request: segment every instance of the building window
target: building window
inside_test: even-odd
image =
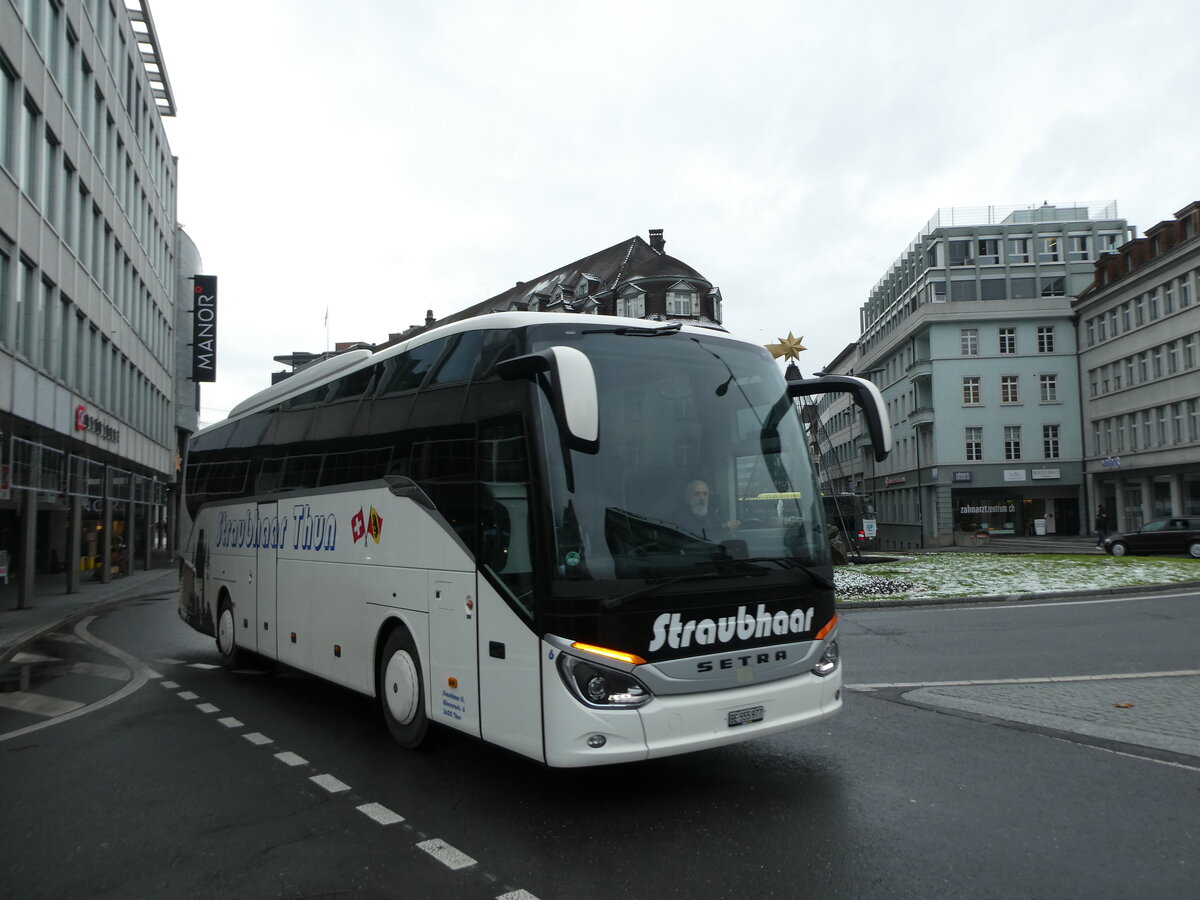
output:
[[[1167,347],[1167,368],[1168,374],[1175,374],[1179,371],[1180,357],[1180,353],[1179,349],[1181,341],[1173,341]]]
[[[1120,307],[1122,326],[1123,332],[1129,332],[1133,328],[1132,309],[1132,302],[1126,302]]]
[[[978,355],[979,351],[978,346],[978,329],[960,329],[960,345],[961,355],[966,356],[973,356]]]
[[[1164,315],[1169,315],[1175,312],[1175,284],[1173,280],[1167,282],[1163,287],[1164,301]]]
[[[1001,376],[1001,403],[1015,404],[1019,402],[1019,393],[1018,388],[1019,376],[1013,375]]]
[[[1102,234],[1098,236],[1100,244],[1100,252],[1105,253],[1116,252],[1121,242],[1121,234]]]
[[[1200,399],[1194,399],[1187,400],[1188,408],[1189,430],[1189,440],[1194,441],[1200,441]]]
[[[1039,260],[1042,262],[1057,262],[1061,261],[1060,245],[1060,238],[1057,236],[1043,236],[1039,238],[1040,243]]]
[[[1137,303],[1135,311],[1135,319],[1136,325],[1140,327],[1148,321],[1147,313],[1148,305],[1148,300],[1147,295],[1143,294],[1137,299]]]
[[[1075,235],[1068,238],[1068,248],[1069,260],[1075,262],[1090,260],[1090,241],[1091,239],[1089,235]]]
[[[981,280],[980,285],[980,300],[1001,300],[1006,298],[1008,293],[1006,280],[1002,278],[986,278]]]
[[[933,281],[927,287],[927,296],[928,302],[935,303],[942,303],[946,301],[946,286],[945,282],[939,281]]]
[[[1149,312],[1149,321],[1155,321],[1161,316],[1158,289],[1157,288],[1145,294],[1148,298]]]
[[[951,301],[975,301],[977,297],[976,284],[974,280],[951,281]]]
[[[1048,424],[1042,426],[1043,438],[1043,454],[1045,459],[1056,459],[1060,458],[1059,434],[1060,426],[1056,424]]]
[[[999,354],[1016,354],[1016,330],[1012,327],[1003,327],[999,329]]]
[[[980,388],[980,377],[976,376],[963,377],[962,383],[963,387],[963,403],[967,405],[977,405],[981,403]]]
[[[1180,291],[1180,309],[1189,307],[1192,302],[1192,273],[1187,273],[1179,279]]]
[[[1010,238],[1008,242],[1008,262],[1011,264],[1021,264],[1030,262],[1029,237],[1018,237],[1016,238]]]
[[[1028,277],[1010,279],[1009,288],[1009,294],[1014,299],[1029,299],[1037,297],[1036,279]]]
[[[1004,458],[1007,460],[1017,460],[1021,459],[1021,426],[1004,426]]]
[[[1184,340],[1184,364],[1187,369],[1195,368],[1197,365],[1197,356],[1198,334],[1190,334]]]
[[[670,291],[668,299],[668,314],[678,316],[689,316],[693,315],[693,294],[685,291]]]
[[[1039,378],[1041,402],[1057,402],[1057,376],[1053,374],[1043,374]]]
[[[956,240],[948,242],[949,266],[964,266],[973,264],[972,251],[972,241],[968,240]]]
[[[1065,286],[1065,276],[1050,276],[1041,279],[1041,297],[1057,297],[1066,295]]]
[[[1000,263],[999,239],[986,238],[978,240],[978,262],[982,265],[992,265]]]
[[[982,440],[982,426],[969,426],[965,428],[965,452],[967,461],[981,461],[983,457],[982,449],[983,445]]]
[[[1154,378],[1159,379],[1165,376],[1165,353],[1163,345],[1153,349],[1153,366]]]
[[[1050,353],[1054,352],[1054,326],[1039,326],[1037,330],[1037,349],[1039,353]]]

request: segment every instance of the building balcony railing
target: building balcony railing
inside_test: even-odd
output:
[[[933,423],[934,419],[934,410],[932,407],[922,406],[914,409],[910,412],[907,418],[908,423],[914,427]]]
[[[915,360],[908,366],[906,370],[911,381],[915,381],[921,379],[930,378],[932,374],[932,361],[929,359]]]

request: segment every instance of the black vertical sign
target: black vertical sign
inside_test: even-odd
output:
[[[192,346],[193,352],[192,380],[196,382],[216,382],[217,295],[217,276],[194,275],[193,334]]]

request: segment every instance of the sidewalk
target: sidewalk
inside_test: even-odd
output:
[[[163,596],[178,591],[178,570],[176,566],[164,564],[148,570],[136,569],[127,575],[115,578],[107,584],[85,578],[81,579],[79,593],[66,594],[66,574],[38,574],[35,583],[35,594],[27,609],[18,609],[18,591],[16,579],[11,577],[7,584],[0,584],[0,662],[7,660],[17,648],[46,632],[54,630],[70,619],[111,603],[144,597]]]

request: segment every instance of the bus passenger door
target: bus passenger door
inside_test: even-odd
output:
[[[430,571],[429,576],[430,600],[429,654],[430,688],[431,703],[428,713],[431,720],[476,736],[480,734],[478,659],[477,652],[477,601],[474,572]]]
[[[259,623],[257,633],[257,651],[270,658],[277,658],[277,559],[279,542],[279,526],[276,502],[258,504],[257,576],[256,585],[257,607]]]

